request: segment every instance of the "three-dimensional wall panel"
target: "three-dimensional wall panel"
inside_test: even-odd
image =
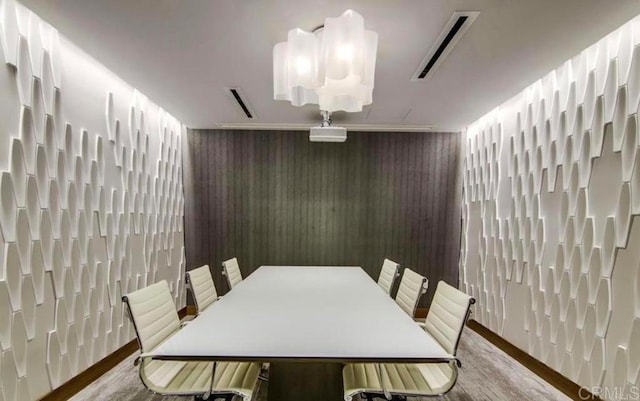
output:
[[[0,58],[7,65],[0,72],[0,189],[0,400],[30,400],[39,398],[133,339],[134,334],[121,301],[121,295],[161,279],[169,280],[177,307],[184,307],[184,253],[181,148],[185,128],[177,120],[58,34],[56,30],[15,0],[0,0]]]
[[[460,260],[460,285],[479,301],[474,307],[473,318],[580,385],[595,391],[604,386],[601,396],[610,400],[640,383],[640,344],[638,340],[640,311],[640,223],[634,220],[640,212],[640,163],[638,114],[640,109],[640,17],[636,17],[472,124],[467,128],[463,174],[463,224]]]

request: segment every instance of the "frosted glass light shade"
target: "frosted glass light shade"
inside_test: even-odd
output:
[[[292,87],[311,88],[316,87],[317,63],[317,45],[315,35],[297,28],[289,31],[288,36],[287,46],[288,54],[292,55],[288,66],[288,77],[289,83]]]
[[[318,87],[317,78],[317,43],[314,35],[297,28],[289,31],[288,41],[279,43],[273,49],[274,87],[274,100],[289,100],[294,106],[302,106],[306,104],[318,104],[318,98],[313,88]]]
[[[377,47],[377,33],[364,29],[364,21],[361,15],[349,9],[341,17],[325,19],[324,27],[313,34],[297,29],[289,31],[287,42],[278,43],[274,48],[274,100],[289,100],[294,106],[301,106],[305,104],[318,104],[321,110],[356,112],[362,111],[363,106],[371,103],[374,84],[375,66]]]

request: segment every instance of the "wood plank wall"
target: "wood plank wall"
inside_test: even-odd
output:
[[[234,256],[238,258],[243,275],[247,275],[261,265],[361,265],[372,277],[377,278],[383,259],[387,257],[428,277],[430,281],[429,294],[421,302],[422,307],[427,306],[439,279],[457,285],[460,232],[459,164],[461,135],[457,133],[349,133],[346,143],[310,143],[307,132],[216,130],[188,130],[188,146],[184,150],[185,219],[187,270],[208,263],[212,268],[215,283],[220,293],[226,292],[227,287],[220,272],[220,262]]]

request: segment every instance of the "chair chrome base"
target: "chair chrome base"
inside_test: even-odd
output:
[[[367,401],[375,401],[376,399],[380,399],[390,401],[406,401],[408,397],[404,396],[392,395],[392,396],[390,400],[386,398],[383,394],[367,393],[361,393],[361,397],[365,399]]]
[[[267,363],[263,363],[261,366],[260,375],[259,373],[258,379],[264,382],[269,382],[269,364]]]
[[[232,401],[234,396],[234,394],[211,394],[207,400],[208,401],[217,401],[215,400]],[[205,400],[203,395],[199,395],[194,397],[194,401],[203,401]]]

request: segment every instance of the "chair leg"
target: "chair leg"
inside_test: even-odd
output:
[[[372,393],[362,393],[362,397],[368,401],[373,401],[378,400],[378,399],[387,401],[387,399],[384,395]]]
[[[207,400],[208,401],[214,401],[218,400],[229,401],[233,401],[233,399],[235,395],[233,394],[211,394]],[[194,401],[205,401],[203,395],[199,395],[194,397]]]
[[[366,399],[366,401],[374,401],[377,399],[385,400],[385,401],[389,400],[383,395],[379,394],[366,393],[362,393],[362,397]],[[397,395],[393,395],[389,401],[406,401],[408,397]]]
[[[261,369],[259,374],[258,379],[265,382],[269,382],[269,366],[266,362],[261,365]]]

